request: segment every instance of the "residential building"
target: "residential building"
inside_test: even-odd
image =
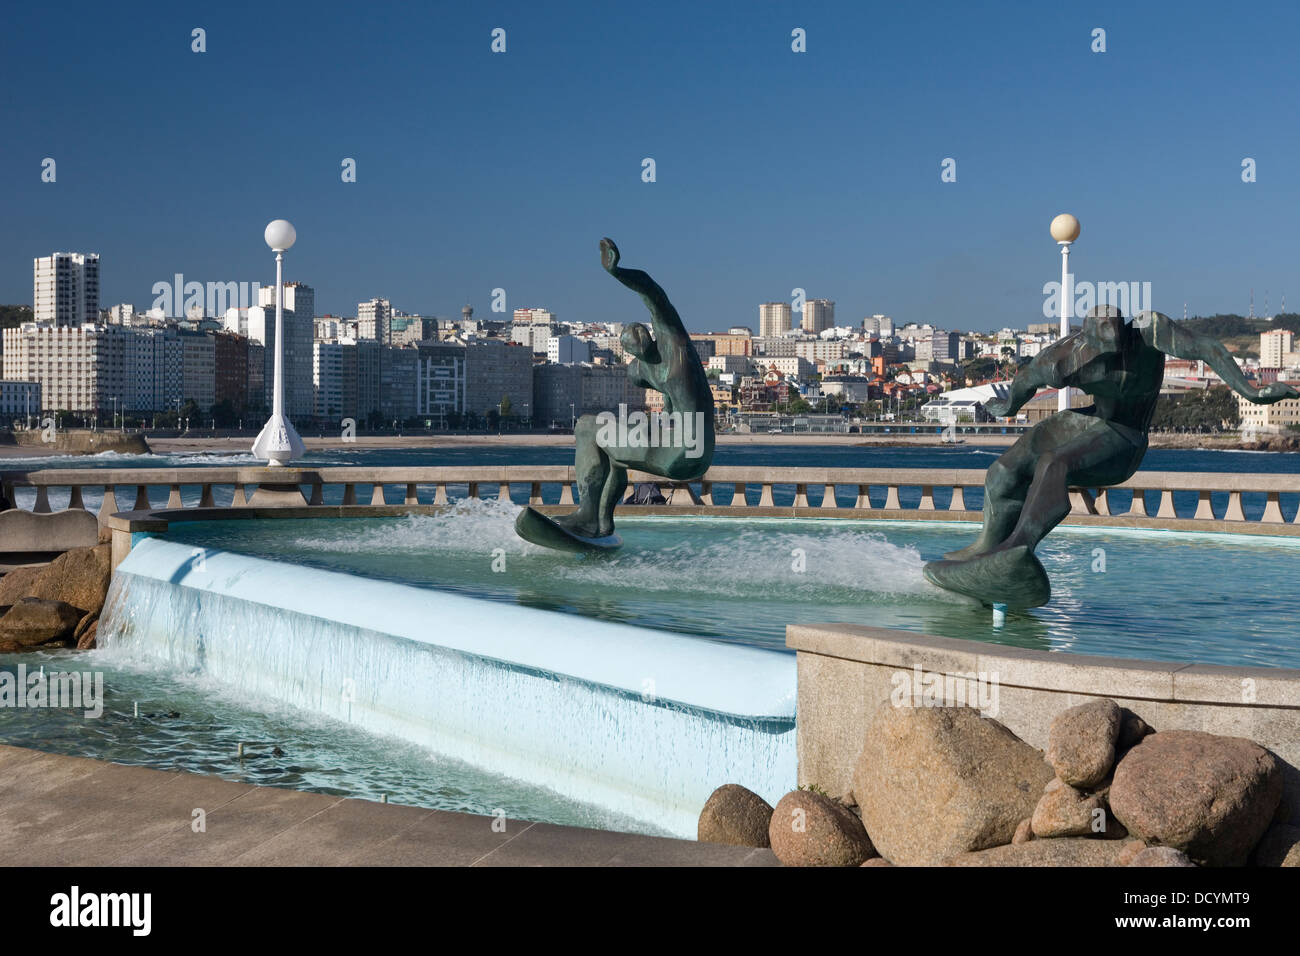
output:
[[[633,385],[628,381],[626,365],[611,366],[587,364],[558,365],[546,364],[535,368],[532,418],[541,426],[570,427],[574,420],[586,414],[598,414],[602,412],[617,412],[619,405],[627,405],[630,410],[642,410],[646,401],[645,390]]]
[[[1280,369],[1286,366],[1288,353],[1293,352],[1293,333],[1289,330],[1278,329],[1264,332],[1260,334],[1260,367]]]
[[[286,282],[283,286],[283,323],[285,338],[283,353],[283,370],[285,378],[285,412],[291,418],[312,416],[314,409],[313,372],[314,290],[302,282]],[[263,310],[262,321],[256,324],[261,335],[255,335],[255,316],[249,308],[249,337],[261,341],[266,347],[267,368],[266,373],[267,389],[273,389],[275,302],[275,286],[259,287],[259,304]],[[271,404],[269,393],[267,403]]]
[[[180,331],[182,384],[181,389],[183,400],[194,402],[202,413],[208,413],[215,401],[215,343],[211,334],[204,332]]]
[[[119,399],[127,394],[126,351],[131,332],[118,326],[98,326],[87,324],[78,327],[45,325],[31,321],[16,328],[3,330],[3,379],[13,381],[40,383],[43,401],[48,409],[86,412],[111,407],[115,396]]]
[[[367,302],[359,303],[357,307],[357,337],[372,340],[385,344],[391,344],[391,322],[393,311],[389,299],[373,298]]]
[[[548,339],[547,356],[547,362],[555,364],[568,364],[590,362],[592,349],[589,341],[572,335],[553,336]]]
[[[33,318],[36,323],[45,323],[57,327],[79,327],[86,323],[99,323],[100,259],[98,254],[56,252],[50,256],[34,258],[34,294]]]
[[[1276,433],[1293,427],[1300,428],[1300,399],[1285,399],[1268,405],[1259,405],[1251,402],[1241,395],[1236,395],[1242,430],[1269,433]],[[1300,380],[1288,383],[1300,389]]]
[[[834,326],[834,310],[835,304],[832,300],[824,299],[805,299],[803,306],[801,327],[805,333],[817,334]]]

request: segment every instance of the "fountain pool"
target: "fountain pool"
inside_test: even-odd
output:
[[[461,804],[491,810],[503,780],[512,782],[523,817],[568,822],[603,819],[598,825],[690,836],[702,801],[722,782],[741,782],[773,802],[795,784],[795,657],[783,647],[786,624],[848,622],[1047,650],[1183,662],[1300,667],[1300,644],[1289,624],[1300,615],[1300,599],[1288,585],[1300,556],[1297,539],[1062,526],[1038,550],[1055,586],[1052,604],[993,625],[988,609],[933,588],[920,574],[925,560],[969,542],[978,529],[971,524],[866,520],[690,517],[621,517],[625,549],[612,556],[575,557],[539,549],[515,537],[513,503],[470,499],[437,514],[393,518],[281,519],[175,522],[162,537],[140,536],[115,576],[98,653],[113,668],[175,675],[219,687],[236,701],[273,701],[375,744],[378,753],[401,742],[484,779]],[[420,802],[441,807],[442,797],[424,793]]]
[[[925,561],[973,541],[979,526],[956,522],[704,517],[620,517],[626,547],[611,557],[578,557],[540,549],[516,537],[511,524],[519,506],[490,500],[463,500],[439,515],[392,518],[254,520],[175,523],[166,538],[199,550],[220,550],[529,607],[764,648],[783,649],[787,623],[847,622],[1047,650],[1192,663],[1300,667],[1300,640],[1291,623],[1300,618],[1300,597],[1290,585],[1300,567],[1300,538],[1062,526],[1038,548],[1054,585],[1051,605],[1008,617],[1005,627],[994,628],[987,608],[931,586],[920,573]]]

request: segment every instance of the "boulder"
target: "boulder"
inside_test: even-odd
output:
[[[1114,765],[1122,715],[1119,707],[1111,700],[1102,698],[1067,709],[1056,716],[1050,727],[1047,757],[1058,777],[1065,783],[1075,788],[1092,788],[1105,779]]]
[[[1120,852],[1115,865],[1120,866],[1128,866],[1136,856],[1146,848],[1146,844],[1139,840],[1130,840],[1120,845]]]
[[[894,865],[882,857],[876,856],[865,861],[860,865],[863,867],[890,867]]]
[[[1146,847],[1135,854],[1127,865],[1131,867],[1196,867],[1183,851],[1167,846],[1152,846]]]
[[[1270,867],[1300,867],[1300,827],[1275,822],[1266,832],[1254,850],[1252,861],[1255,866]]]
[[[80,650],[87,650],[97,648],[97,637],[98,619],[95,619],[85,631],[76,638],[76,648]]]
[[[98,620],[98,614],[94,613],[86,613],[78,623],[72,636],[74,641],[79,640],[82,635]]]
[[[1137,714],[1126,708],[1120,708],[1122,716],[1120,730],[1116,746],[1117,752],[1126,751],[1147,736],[1155,732],[1153,728]]]
[[[716,789],[706,802],[698,821],[697,838],[701,842],[753,847],[770,847],[769,828],[773,811],[773,807],[755,793],[740,785],[726,784]]]
[[[1054,774],[1039,752],[994,719],[982,717],[976,709],[961,707],[896,707],[886,702],[872,716],[851,785],[865,826],[880,854],[901,866],[936,864],[958,853],[1010,843],[1020,822],[1031,815],[1044,786]]]
[[[17,604],[23,598],[31,595],[32,587],[46,566],[25,566],[13,569],[0,578],[0,606]]]
[[[784,866],[858,866],[877,854],[861,821],[847,808],[835,800],[817,792],[796,790],[783,797],[772,813],[769,829],[770,847]]]
[[[1033,835],[1038,838],[1055,838],[1077,836],[1088,836],[1100,831],[1094,829],[1095,822],[1099,819],[1098,810],[1104,815],[1099,818],[1104,821],[1106,804],[1104,796],[1083,792],[1055,778],[1047,786],[1034,811],[1031,821]]]
[[[1012,840],[1013,845],[1027,842],[1035,838],[1032,829],[1032,818],[1027,818],[1018,825]]]
[[[1102,839],[1117,840],[1124,840],[1129,838],[1129,832],[1110,810],[1107,803],[1104,820],[1103,829],[1092,834]]]
[[[14,653],[36,646],[65,642],[70,639],[83,615],[80,610],[65,602],[35,598],[25,598],[13,606],[0,620],[0,652]]]
[[[86,613],[98,614],[102,610],[111,578],[111,545],[98,545],[90,548],[77,548],[64,553],[44,568],[33,583],[29,592],[30,596],[66,602]]]
[[[945,861],[945,865],[961,867],[1036,867],[1042,866],[1079,867],[1102,867],[1117,866],[1123,844],[1115,842],[1076,837],[1036,840],[1024,843],[999,846],[984,850],[959,854]]]
[[[1271,753],[1249,740],[1194,731],[1173,730],[1151,734],[1129,751],[1117,766],[1109,795],[1111,810],[1132,835],[1149,844],[1168,846],[1183,850],[1196,863],[1217,866],[1241,866],[1270,825],[1281,798],[1282,780],[1278,762]]]

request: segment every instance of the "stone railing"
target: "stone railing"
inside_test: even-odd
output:
[[[98,514],[101,525],[112,513],[160,510],[330,506],[350,509],[440,507],[457,498],[505,498],[547,509],[573,506],[575,473],[572,466],[331,467],[316,469],[240,467],[57,469],[0,473],[9,501],[25,490],[34,514],[52,513],[51,492],[67,495],[67,510],[86,510],[87,491],[103,492]],[[718,466],[709,470],[702,480],[684,484],[633,471],[630,482],[654,482],[670,500],[669,505],[628,511],[761,515],[978,520],[980,511],[966,500],[972,492],[981,501],[984,470],[927,469],[779,468]],[[1299,515],[1287,521],[1280,496],[1300,495],[1300,475],[1140,472],[1127,482],[1104,489],[1072,488],[1072,522],[1182,528],[1190,525],[1215,530],[1270,526],[1266,533],[1296,533]],[[1251,496],[1249,509],[1243,507],[1243,496]],[[1181,514],[1174,506],[1179,494]]]

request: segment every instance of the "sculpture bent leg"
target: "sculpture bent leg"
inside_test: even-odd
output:
[[[556,524],[576,535],[592,538],[613,534],[613,507],[617,499],[607,503],[609,488],[620,484],[626,486],[626,470],[615,465],[608,453],[596,440],[598,425],[595,415],[583,415],[575,426],[575,469],[577,476],[579,507],[575,512],[554,519]]]
[[[1143,451],[1101,419],[1068,412],[1039,424],[990,468],[986,481],[985,522],[981,537],[971,546],[945,556],[945,560],[926,565],[926,579],[945,589],[977,598],[987,603],[1005,603],[1010,607],[1034,607],[1048,602],[1051,584],[1032,550],[1070,511],[1068,488],[1075,482],[1115,483],[1129,477]]]

